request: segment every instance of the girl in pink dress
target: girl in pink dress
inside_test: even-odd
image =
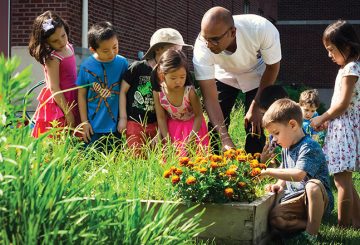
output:
[[[160,133],[162,139],[170,138],[171,142],[176,144],[179,149],[180,156],[187,156],[186,146],[194,142],[196,143],[199,149],[206,149],[209,143],[209,137],[205,121],[203,116],[202,107],[191,80],[191,76],[188,71],[186,57],[181,50],[170,49],[163,53],[151,76],[156,114]]]
[[[77,103],[77,90],[72,90],[55,94],[57,92],[74,88],[77,76],[74,50],[72,46],[68,41],[68,37],[69,29],[66,23],[57,15],[50,11],[46,11],[35,19],[29,45],[29,52],[39,63],[43,65],[45,77],[46,85],[41,91],[38,97],[39,104],[34,116],[35,124],[32,135],[36,137],[54,127],[63,127],[68,126],[71,128],[76,127],[80,121]]]

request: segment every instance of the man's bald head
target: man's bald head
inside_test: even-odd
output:
[[[234,26],[234,23],[232,15],[230,11],[225,8],[217,6],[208,10],[204,15],[202,19],[201,26],[202,30],[204,27],[205,29],[211,26],[215,26],[221,24],[229,27]]]

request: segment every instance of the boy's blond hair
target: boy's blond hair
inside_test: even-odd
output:
[[[302,125],[303,118],[302,111],[299,105],[295,102],[289,99],[285,98],[284,99],[280,99],[274,102],[265,113],[263,117],[262,122],[263,126],[266,127],[271,123],[278,123],[287,124],[290,120],[294,120],[300,125]]]
[[[320,102],[318,90],[316,89],[311,89],[303,91],[300,95],[299,101],[299,105],[302,106],[308,105],[313,106],[317,108],[320,106]]]

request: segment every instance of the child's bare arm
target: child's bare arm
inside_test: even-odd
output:
[[[262,170],[261,173],[262,176],[270,176],[276,178],[280,180],[287,181],[291,181],[298,182],[304,179],[307,173],[304,171],[299,169],[291,168],[286,168],[288,169],[282,168],[268,168]]]
[[[119,120],[117,130],[121,133],[126,129],[127,121],[127,113],[126,106],[127,104],[126,95],[130,87],[130,86],[124,79],[121,84],[121,87],[119,99]]]
[[[161,138],[167,138],[168,134],[167,121],[167,116],[165,111],[163,107],[161,106],[159,98],[159,93],[155,91],[153,93],[155,108],[158,126],[160,133]]]
[[[46,68],[48,73],[49,81],[49,87],[52,94],[53,95],[58,92],[61,91],[60,85],[59,72],[59,67],[60,61],[56,58],[49,58],[45,63]],[[54,96],[54,99],[57,104],[61,109],[63,112],[68,125],[72,127],[75,126],[75,120],[74,116],[69,107],[68,102],[62,92]]]
[[[200,129],[201,126],[203,113],[200,101],[194,90],[195,89],[191,89],[189,94],[190,102],[194,112],[194,122],[192,130],[195,133],[197,133]]]
[[[87,88],[79,88],[78,91],[78,100],[80,116],[82,124],[83,136],[84,141],[87,143],[91,140],[91,135],[94,133],[92,128],[91,125],[88,120],[87,109]]]
[[[326,112],[319,116],[312,119],[311,118],[311,122],[310,126],[316,129],[320,127],[327,121],[335,118],[341,115],[346,111],[349,106],[355,86],[355,84],[358,78],[357,76],[346,76],[342,78],[341,85],[342,86],[341,91],[340,97],[337,103],[336,103],[329,108]]]

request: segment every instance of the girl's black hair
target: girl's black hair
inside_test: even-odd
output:
[[[192,77],[189,71],[186,55],[180,50],[169,49],[162,54],[157,64],[154,68],[151,74],[151,78],[150,78],[153,90],[158,92],[162,89],[160,89],[160,83],[163,81],[160,81],[159,77],[159,73],[161,72],[165,74],[169,73],[182,67],[184,67],[186,71],[186,77],[185,86],[193,85]]]
[[[340,52],[345,59],[347,63],[354,60],[358,60],[360,56],[360,40],[352,25],[348,22],[344,20],[337,20],[337,21],[329,25],[325,30],[323,34],[323,42],[329,42],[336,46],[336,47]],[[345,58],[345,53],[349,47],[349,56]]]
[[[49,58],[50,54],[53,50],[47,42],[47,40],[51,35],[55,33],[56,29],[60,27],[64,27],[66,33],[69,38],[69,28],[67,24],[55,13],[51,11],[47,11],[40,15],[34,20],[32,30],[28,47],[30,55],[36,59],[40,63],[43,65],[45,64],[45,60]],[[48,24],[54,27],[46,29],[43,25],[46,21]]]

